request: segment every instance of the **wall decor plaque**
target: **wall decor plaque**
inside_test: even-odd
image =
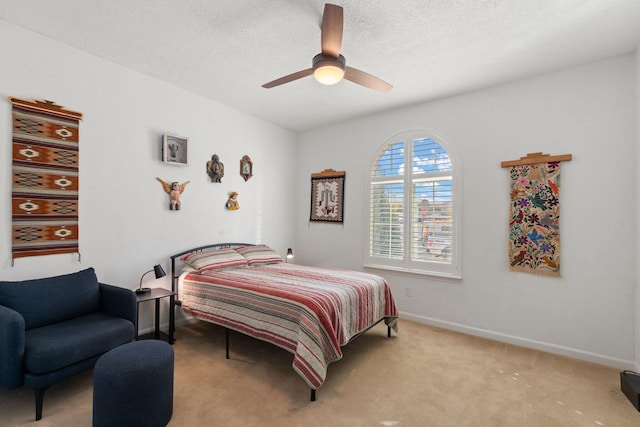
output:
[[[253,163],[249,157],[248,155],[244,155],[240,161],[240,174],[244,180],[245,182],[250,178],[253,176]]]

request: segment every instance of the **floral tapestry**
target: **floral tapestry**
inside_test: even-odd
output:
[[[517,165],[510,168],[511,187],[509,253],[510,271],[517,271],[543,275],[560,276],[560,232],[559,227],[560,207],[559,202],[560,180],[560,162],[549,162],[526,165]]]

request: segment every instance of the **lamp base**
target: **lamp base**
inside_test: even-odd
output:
[[[135,290],[135,293],[139,295],[140,294],[148,293],[152,290],[149,288],[140,288]]]

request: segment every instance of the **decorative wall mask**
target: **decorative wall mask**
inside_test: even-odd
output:
[[[244,155],[240,161],[240,174],[246,182],[247,180],[253,176],[252,171],[253,167],[253,163],[249,157],[248,155]]]
[[[220,160],[218,155],[214,154],[211,158],[207,163],[206,168],[207,173],[209,176],[212,182],[216,182],[221,183],[221,180],[224,175],[224,164]]]
[[[232,192],[229,197],[225,205],[226,209],[229,210],[238,210],[239,208],[239,204],[237,199],[238,193],[236,192]]]
[[[185,182],[181,184],[177,182],[168,183],[157,177],[157,180],[162,183],[164,190],[170,197],[170,210],[181,210],[181,204],[180,197],[184,190],[186,186],[190,181]]]

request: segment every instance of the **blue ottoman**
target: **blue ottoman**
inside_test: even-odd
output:
[[[93,427],[158,426],[166,426],[172,417],[173,403],[174,356],[173,348],[167,342],[156,340],[145,340],[128,343],[115,348],[104,354],[96,363],[94,368]]]

